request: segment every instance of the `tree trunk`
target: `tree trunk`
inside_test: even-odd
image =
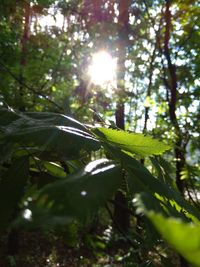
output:
[[[128,36],[129,14],[129,9],[130,1],[119,0],[119,5],[118,28],[118,39],[117,43],[118,55],[117,88],[118,100],[117,102],[115,115],[116,121],[116,126],[124,131],[125,127],[125,115],[124,111],[125,107],[124,97],[125,87],[125,71],[126,71],[125,67],[126,53],[128,42]],[[130,215],[125,211],[127,210],[119,207],[125,206],[126,208],[128,204],[126,194],[126,187],[123,191],[119,190],[115,196],[115,202],[120,205],[115,205],[114,215],[114,219],[117,226],[125,233],[128,231],[130,224]],[[126,182],[124,176],[124,184]]]
[[[150,99],[151,94],[152,84],[152,80],[154,67],[154,63],[156,51],[156,44],[155,47],[151,56],[151,58],[149,68],[149,82],[147,90],[146,98],[149,97]],[[147,125],[149,117],[149,106],[146,106],[145,109],[144,120],[143,133],[145,134],[147,130]]]
[[[125,74],[126,70],[125,68],[126,52],[128,44],[128,36],[129,14],[129,10],[130,1],[126,1],[120,0],[119,2],[119,6],[118,27],[118,39],[117,43],[118,55],[117,78],[117,88],[118,100],[116,108],[116,115],[115,113],[117,127],[118,127],[124,130],[125,129],[124,112],[124,105],[125,79]]]
[[[27,43],[29,38],[30,30],[30,19],[31,17],[30,2],[28,1],[24,3],[24,15],[23,20],[24,24],[23,33],[21,40],[21,52],[20,65],[19,84],[20,84],[19,89],[19,99],[18,104],[20,112],[21,111],[25,111],[25,109],[24,100],[23,100],[25,92],[24,91],[24,69],[26,64],[27,52]]]
[[[177,119],[176,113],[177,95],[177,82],[176,67],[173,63],[172,65],[171,52],[169,47],[171,28],[171,23],[172,17],[170,9],[171,1],[172,0],[166,0],[165,15],[164,14],[165,24],[164,49],[164,54],[167,61],[168,73],[168,84],[167,82],[168,89],[167,87],[168,93],[168,98],[169,114],[171,122],[174,127],[176,136],[175,150],[176,170],[176,183],[177,187],[182,194],[183,194],[184,190],[184,183],[182,179],[181,181],[181,172],[185,164],[185,151],[182,145],[182,135]]]

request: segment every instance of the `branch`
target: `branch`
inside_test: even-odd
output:
[[[18,84],[23,86],[34,94],[40,96],[46,100],[50,103],[52,104],[60,110],[62,110],[62,107],[60,106],[50,99],[44,94],[40,92],[39,92],[33,88],[29,86],[22,81],[20,81],[20,79],[13,73],[10,70],[4,63],[0,60],[1,67],[17,82],[18,82]]]
[[[196,33],[197,29],[196,31],[194,27],[196,25],[194,24],[191,29],[187,37],[187,38],[184,39],[178,46],[178,48],[175,54],[175,58],[177,58],[178,54],[181,49],[192,37],[195,31]]]
[[[56,82],[58,74],[57,76],[56,73],[58,70],[62,60],[68,44],[66,43],[63,48],[56,64],[55,65],[54,69],[53,69],[51,77],[53,78],[53,82],[50,83],[52,84],[53,86]],[[40,88],[40,90],[43,90],[50,82],[48,79]]]
[[[171,56],[169,46],[170,37],[171,21],[171,16],[170,5],[171,1],[170,0],[166,0],[166,4],[164,17],[165,21],[165,26],[164,45],[164,54],[167,61],[170,78],[171,78],[170,87],[171,94],[169,104],[169,111],[171,120],[176,129],[180,128],[179,127],[177,121],[175,110],[176,110],[177,94],[177,83],[176,68],[174,64],[172,64]]]

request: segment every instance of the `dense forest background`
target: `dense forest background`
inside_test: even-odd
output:
[[[0,266],[52,266],[91,266],[95,267],[122,266],[130,267],[149,266],[200,266],[200,157],[199,121],[200,117],[200,2],[196,0],[145,0],[141,1],[123,0],[32,0],[0,0]]]

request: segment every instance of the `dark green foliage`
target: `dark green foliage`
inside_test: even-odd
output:
[[[16,113],[10,110],[1,109],[1,145],[5,150],[6,144],[10,144],[9,154],[2,158],[0,189],[1,207],[1,230],[10,227],[53,227],[80,222],[89,223],[95,216],[99,208],[104,206],[108,200],[112,202],[112,197],[117,190],[121,188],[125,177],[127,184],[127,192],[131,201],[129,205],[131,215],[136,208],[135,216],[147,215],[147,218],[142,220],[145,235],[134,233],[135,239],[142,243],[142,249],[147,250],[152,246],[159,244],[159,238],[149,220],[150,219],[162,235],[168,240],[165,232],[161,231],[154,219],[161,215],[169,218],[174,217],[184,222],[185,227],[189,227],[189,221],[193,221],[194,225],[200,217],[198,210],[189,202],[185,200],[173,185],[166,162],[160,157],[151,159],[158,174],[158,179],[143,165],[128,152],[134,152],[128,148],[134,143],[132,139],[126,141],[125,147],[122,136],[126,137],[126,132],[118,131],[113,132],[106,129],[94,130],[96,136],[85,126],[77,121],[65,116],[53,113]],[[81,163],[83,155],[87,156],[89,152],[98,150],[103,146],[106,154],[114,160],[100,159],[93,161],[87,158]],[[176,249],[185,256],[175,239],[169,242]],[[108,138],[102,138],[101,132],[110,132],[112,136],[112,141]],[[142,141],[146,144],[153,141],[149,137],[142,136]],[[162,144],[160,141],[153,140],[154,144]],[[138,146],[137,154],[143,155],[144,151],[140,153]],[[187,260],[191,261],[191,257],[186,256]],[[153,153],[146,150],[145,154]],[[169,229],[174,226],[169,223]],[[197,267],[199,261],[194,261]],[[138,136],[134,135],[137,141]],[[29,203],[24,206],[25,202]]]
[[[73,159],[81,156],[81,152],[86,151],[91,151],[99,149],[100,145],[97,139],[93,137],[83,125],[75,120],[66,116],[52,113],[37,114],[29,113],[25,115],[18,115],[12,111],[6,112],[4,109],[2,113],[2,121],[3,121],[1,129],[2,131],[2,141],[4,144],[9,143],[18,145],[20,149],[32,149],[32,153],[35,151],[36,154],[47,155],[49,152],[49,157],[53,157],[59,159]],[[4,127],[4,119],[8,122],[7,127]]]
[[[88,151],[95,150],[99,147],[98,141],[89,134],[80,130],[71,127],[59,126],[34,126],[32,127],[27,127],[23,129],[19,130],[14,129],[13,133],[9,128],[8,131],[5,135],[5,140],[8,141],[19,144],[21,146],[30,146],[39,148],[42,151],[50,151],[56,154],[60,155],[61,158],[70,159],[76,158],[80,154],[81,148]]]
[[[37,206],[42,209],[46,209],[50,215],[50,219],[55,216],[69,218],[69,220],[74,218],[85,221],[91,217],[91,215],[95,213],[99,207],[103,205],[110,196],[117,190],[120,185],[121,181],[121,175],[120,166],[115,164],[114,162],[103,159],[92,162],[85,166],[85,168],[74,174],[70,175],[66,178],[49,185],[45,186],[39,194],[37,201]]]
[[[7,262],[1,261],[9,246],[18,248],[17,242],[9,242],[17,238],[11,234],[19,232],[21,245],[27,239],[19,257],[7,255],[8,265],[25,266],[66,266],[90,266],[94,267],[111,266],[164,266],[189,266],[178,253],[195,266],[199,266],[199,229],[200,209],[199,190],[200,186],[199,169],[199,150],[200,140],[199,107],[200,85],[199,81],[200,59],[199,33],[200,25],[200,12],[199,1],[161,1],[59,0],[47,0],[27,1],[1,0],[0,5],[0,229],[0,266],[7,266]],[[104,49],[117,59],[116,79],[112,84],[96,85],[88,71],[92,55]],[[126,232],[115,217],[116,211],[121,215],[121,221],[127,221],[124,214],[128,214],[129,228]],[[37,240],[36,250],[28,254],[29,238],[33,234]],[[72,262],[63,262],[57,255],[58,250],[62,258],[73,258]],[[124,199],[119,201],[115,196],[115,192],[120,192]],[[41,247],[43,234],[46,239],[46,246]],[[128,131],[117,130],[116,125],[121,128]],[[104,230],[108,230],[109,234],[104,234]],[[42,254],[43,260],[38,260]]]
[[[79,129],[83,131],[88,131],[86,127],[78,121],[72,118],[65,115],[55,113],[45,112],[46,113],[38,112],[27,112],[23,115],[28,116],[27,120],[28,118],[30,124],[31,122],[30,118],[32,118],[32,124],[38,123],[41,122],[41,124],[54,125],[59,125],[71,127]]]
[[[18,204],[22,198],[25,192],[25,187],[26,187],[29,176],[29,162],[28,157],[22,157],[18,159],[17,159],[9,166],[8,170],[4,172],[1,176],[0,183],[0,215],[1,213],[0,220],[0,229],[5,229],[3,228],[9,227],[18,214],[19,207]]]

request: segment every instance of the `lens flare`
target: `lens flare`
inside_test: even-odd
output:
[[[117,60],[110,55],[110,54],[105,51],[101,51],[97,53],[95,53],[92,57],[92,61],[90,66],[89,67],[88,73],[91,78],[91,81],[93,84],[101,86],[110,85],[114,86],[116,82],[116,74]]]

